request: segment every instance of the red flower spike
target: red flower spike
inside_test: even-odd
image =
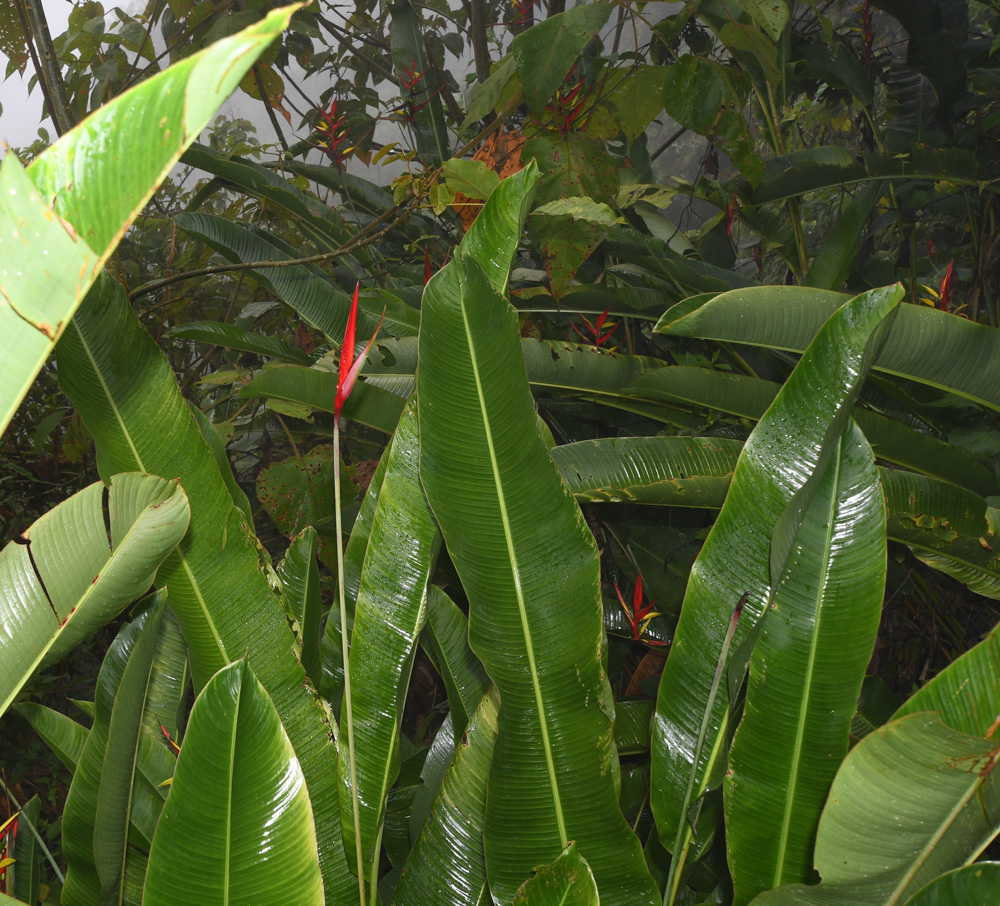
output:
[[[634,641],[641,641],[654,646],[666,646],[670,642],[646,638],[644,634],[650,621],[661,614],[653,610],[656,600],[651,600],[648,605],[642,607],[642,579],[640,573],[634,586],[631,612],[626,604],[616,582],[615,588],[620,604],[632,629]]]
[[[948,264],[945,275],[941,282],[939,291],[941,310],[946,311],[951,311],[951,306],[952,286],[951,284],[953,272],[954,258]]]
[[[732,237],[732,230],[735,214],[735,207],[737,200],[737,196],[734,195],[731,200],[727,209],[726,221],[727,237],[731,239]]]
[[[380,329],[384,318],[384,311],[374,333],[361,354],[356,360],[354,356],[359,284],[357,284],[354,293],[350,312],[340,353],[338,384],[335,399],[335,422],[339,424],[342,407],[352,391],[361,368]]]
[[[159,728],[167,742],[176,755],[180,753],[180,747],[172,738],[167,730],[162,723],[158,721]]]

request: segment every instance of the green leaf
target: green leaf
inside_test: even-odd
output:
[[[149,475],[117,475],[110,481],[109,504],[113,534],[109,548],[102,498],[106,488],[98,482],[63,502],[33,524],[23,535],[31,546],[10,542],[0,555],[0,626],[4,626],[0,662],[0,714],[5,712],[27,680],[44,664],[54,663],[115,616],[150,586],[154,573],[187,530],[190,514],[188,499],[178,483]]]
[[[741,73],[721,64],[685,53],[675,64],[669,66],[662,94],[663,104],[667,114],[683,126],[707,137],[714,137],[722,151],[730,157],[751,186],[755,186],[765,172],[764,164],[754,149],[754,141],[742,112],[749,93],[749,79]]]
[[[209,681],[194,704],[187,733],[150,855],[143,900],[144,906],[174,906],[180,888],[183,899],[208,906],[215,904],[323,904],[323,891],[311,805],[302,768],[271,700],[244,658],[221,670]]]
[[[517,74],[517,60],[513,54],[507,54],[498,62],[493,64],[490,76],[483,82],[475,85],[467,106],[467,114],[459,129],[461,135],[471,124],[482,119],[493,111],[500,112],[496,108],[508,84]]]
[[[102,276],[58,347],[60,385],[78,408],[95,439],[101,474],[126,468],[150,471],[157,468],[179,477],[191,500],[191,532],[157,572],[156,585],[169,585],[171,605],[187,641],[194,687],[199,690],[218,669],[249,651],[262,682],[268,688],[299,757],[316,813],[325,888],[329,897],[352,896],[357,884],[347,867],[337,821],[335,751],[326,714],[304,682],[304,672],[294,653],[294,640],[279,599],[272,590],[244,513],[236,507],[213,456],[192,420],[166,358],[132,314],[120,285]]]
[[[838,222],[828,234],[810,267],[806,282],[807,286],[830,290],[838,290],[850,274],[851,266],[859,257],[865,225],[875,205],[884,195],[887,185],[886,181],[873,181],[860,188],[854,197],[845,207]]]
[[[792,885],[762,894],[754,900],[755,906],[782,906],[796,904],[825,904],[829,906],[888,906],[904,902],[942,872],[961,866],[979,854],[1000,829],[1000,800],[994,768],[999,749],[996,742],[965,736],[945,726],[935,715],[919,713],[896,720],[865,737],[847,756],[834,781],[818,830],[815,861],[824,883],[815,887]]]
[[[738,190],[744,200],[756,206],[827,189],[839,189],[863,182],[886,179],[895,182],[911,182],[921,180],[950,182],[960,185],[978,186],[978,164],[974,152],[952,148],[938,150],[916,146],[903,153],[864,152],[857,155],[839,147],[813,147],[769,159],[758,182],[748,179],[751,185]]]
[[[524,91],[532,116],[539,120],[544,116],[546,105],[566,78],[587,42],[602,29],[609,17],[612,8],[607,4],[582,4],[537,23],[525,31],[515,36],[511,44],[511,52],[516,61]]]
[[[433,278],[424,293],[418,383],[421,448],[420,472],[424,487],[470,601],[470,643],[498,687],[503,704],[489,782],[491,791],[485,819],[485,846],[491,893],[507,902],[534,865],[555,857],[572,838],[592,867],[606,904],[654,902],[656,889],[644,866],[639,843],[621,815],[609,765],[614,758],[609,689],[600,662],[602,627],[598,561],[592,536],[558,476],[539,434],[518,337],[516,313],[498,295],[476,263],[460,250],[454,262]],[[570,673],[578,678],[570,687],[561,680]]]
[[[614,438],[578,442],[554,448],[550,453],[570,491],[580,500],[591,502],[620,502],[717,508],[721,506],[743,445],[740,441],[722,438],[674,437]]]
[[[16,408],[103,265],[158,185],[261,53],[290,22],[291,9],[274,10],[264,20],[145,81],[106,104],[41,154],[25,174],[14,154],[6,155],[0,176],[0,291],[6,302],[0,309],[0,325],[8,352],[4,368],[0,369],[0,432],[5,430]]]
[[[321,603],[317,560],[317,534],[313,526],[307,526],[292,539],[284,558],[278,566],[276,571],[282,583],[284,594],[299,625],[299,633],[302,646],[300,658],[307,675],[317,688],[320,681]]]
[[[71,774],[75,771],[88,734],[88,729],[76,721],[52,709],[42,705],[28,702],[14,705],[13,710],[25,718]]]
[[[787,883],[813,881],[812,859],[814,835],[833,777],[847,752],[851,723],[878,628],[885,586],[885,506],[872,453],[858,427],[852,423],[842,436],[822,476],[795,538],[794,548],[751,657],[745,712],[731,749],[725,784],[727,845],[737,904],[747,903],[756,894]]]
[[[605,151],[603,144],[582,133],[563,134],[547,131],[539,133],[526,141],[521,151],[523,160],[535,159],[543,175],[537,189],[536,200],[541,205],[568,197],[586,197],[603,204],[616,196],[618,189],[618,175]],[[606,235],[606,227],[585,221],[574,222],[544,217],[532,217],[531,228],[537,233],[545,258],[553,295],[558,298],[566,292],[576,271]],[[579,9],[594,9],[598,7],[586,6]]]
[[[418,479],[419,447],[415,406],[410,404],[403,414],[387,455],[388,459],[373,518],[356,601],[350,651],[353,726],[362,845],[366,866],[379,857],[375,849],[384,815],[386,797],[398,773],[400,723],[418,636],[426,620],[428,586],[442,540]],[[340,806],[346,852],[355,853],[352,780],[347,745],[340,746]]]
[[[738,0],[740,8],[776,42],[780,39],[789,19],[789,6],[782,0]]]
[[[907,906],[989,906],[1000,887],[1000,862],[980,862],[945,873],[933,881],[908,902]]]
[[[392,901],[393,906],[466,906],[480,903],[487,889],[483,844],[483,831],[487,781],[497,733],[498,694],[494,688],[483,700],[474,713],[453,760],[444,777],[428,818],[415,841]]]
[[[334,413],[338,374],[318,369],[299,366],[286,366],[267,371],[255,378],[240,391],[240,397],[276,399],[302,404],[325,412]],[[391,434],[395,429],[406,401],[395,394],[359,380],[343,407],[343,417]]]
[[[572,840],[553,863],[536,868],[534,875],[521,886],[513,900],[513,906],[599,906],[598,890],[592,873],[585,859],[578,852]]]
[[[652,756],[654,782],[651,802],[662,839],[672,839],[682,815],[685,794],[692,772],[696,780],[693,802],[708,786],[722,756],[729,711],[728,694],[718,694],[703,752],[705,759],[695,766],[692,760],[725,629],[738,602],[745,593],[750,594],[733,643],[736,649],[762,612],[772,590],[771,539],[781,516],[825,462],[845,426],[864,375],[870,336],[899,304],[902,287],[870,291],[849,301],[826,323],[743,448],[734,473],[732,488],[691,572],[671,652],[660,681]]]
[[[218,322],[191,322],[168,329],[163,335],[169,338],[175,337],[252,353],[293,363],[308,365],[312,359],[298,348],[273,337],[264,336],[232,325]]]
[[[972,736],[983,737],[994,732],[997,716],[1000,712],[1000,687],[997,682],[1000,671],[1000,627],[995,627],[984,639],[949,665],[905,702],[895,713],[896,718],[923,711],[933,711],[952,729]]]
[[[393,67],[404,101],[409,103],[409,120],[422,161],[427,166],[437,165],[450,158],[449,137],[440,94],[443,88],[435,68],[431,63],[425,49],[420,15],[408,0],[399,0],[389,6],[390,20],[389,31]],[[401,85],[404,79],[410,82],[412,87]]]
[[[1000,410],[1000,335],[993,329],[925,306],[901,305],[874,360],[873,369],[924,383]],[[792,287],[761,287],[730,291],[708,299],[703,297],[685,301],[668,310],[654,328],[655,332],[678,336],[690,336],[800,352],[807,346],[825,321],[848,298],[836,293]]]
[[[352,299],[314,264],[249,270],[254,278],[288,305],[306,321],[329,338],[338,342],[343,337]],[[176,218],[178,227],[209,245],[233,263],[246,263],[295,260],[293,256],[250,228],[214,215],[197,213],[181,213]],[[416,334],[418,313],[398,301],[386,314],[385,328],[401,335]],[[380,304],[377,309],[369,300],[359,301],[357,329],[359,336],[370,336],[377,327],[382,309]]]
[[[428,610],[426,639],[436,668],[447,690],[455,744],[459,743],[476,707],[489,689],[490,681],[481,663],[468,645],[468,621],[460,609],[445,593],[435,586],[430,586],[428,592]]]
[[[35,835],[39,826],[39,819],[41,802],[37,794],[23,804],[19,820],[21,825],[10,855],[15,859],[14,865],[8,868],[8,875],[13,874],[13,893],[21,900],[31,905],[38,902],[41,873],[41,848]],[[10,886],[11,877],[7,877]]]
[[[472,199],[487,199],[500,181],[497,173],[480,160],[467,160],[459,158],[451,158],[442,164],[442,171],[450,187]]]
[[[111,861],[126,859],[121,844],[109,851],[104,846],[104,837],[97,837],[97,825],[103,770],[110,759],[115,774],[129,773],[128,780],[122,777],[113,797],[105,790],[108,798],[130,797],[126,812],[130,823],[131,850],[148,850],[165,794],[160,784],[171,776],[174,764],[172,757],[161,750],[162,758],[148,757],[140,761],[141,782],[133,782],[135,759],[122,753],[121,745],[131,733],[123,733],[124,710],[130,710],[133,721],[142,721],[144,715],[127,706],[119,709],[115,721],[115,707],[130,660],[150,618],[156,623],[156,604],[146,606],[119,632],[106,657],[98,678],[94,722],[79,757],[62,818],[63,846],[68,868],[62,900],[67,906],[91,904],[102,898],[102,882],[98,864],[109,879],[116,871]],[[147,657],[156,646],[156,632],[142,642]],[[101,831],[111,831],[110,817],[106,810]],[[114,721],[116,754],[108,751]],[[136,867],[142,872],[144,858],[140,857],[124,868]],[[148,731],[139,730],[139,745],[145,748],[142,737],[149,736]],[[118,862],[117,874],[121,880],[122,863]]]
[[[995,490],[996,480],[991,471],[962,448],[951,445],[927,433],[920,432],[902,423],[857,406],[852,413],[878,457],[916,471],[920,471],[987,495]],[[693,405],[726,412],[745,418],[760,419],[780,390],[779,384],[744,375],[688,366],[670,366],[647,374],[640,378],[629,392],[637,396],[683,405]]]
[[[95,865],[101,888],[100,903],[121,903],[126,870],[126,853],[129,824],[146,705],[153,672],[155,655],[166,602],[166,590],[162,589],[153,595],[144,613],[144,625],[129,655],[115,698],[109,722],[94,821]]]
[[[640,136],[663,108],[662,93],[667,74],[667,67],[649,65],[642,63],[633,70],[627,70],[624,79],[612,90],[609,99],[614,105],[616,119],[629,140],[633,141]]]
[[[592,223],[602,226],[610,226],[619,221],[614,212],[607,204],[595,202],[591,198],[581,197],[569,197],[552,201],[537,208],[533,211],[533,215],[559,216],[569,217],[571,223],[577,221]]]
[[[203,439],[209,447],[221,475],[229,491],[233,504],[245,514],[248,525],[253,525],[253,518],[250,503],[245,493],[238,484],[227,455],[225,442],[213,423],[201,409],[192,402],[188,400],[188,409],[196,424]]]
[[[541,176],[535,163],[530,161],[521,170],[499,183],[462,240],[462,248],[476,259],[500,295],[506,295],[511,265],[520,242],[526,217]]]

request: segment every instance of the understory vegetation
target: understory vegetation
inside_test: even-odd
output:
[[[0,11],[0,49],[44,97],[49,122],[31,147],[7,150],[0,167],[0,521],[0,904],[231,904],[900,906],[993,903],[999,890],[1000,728],[1000,204],[999,10],[974,0],[845,4],[711,0],[683,4],[488,0],[340,4],[150,0],[141,11],[81,0],[53,38],[38,0],[15,0]],[[233,92],[255,103],[259,121],[218,113]]]

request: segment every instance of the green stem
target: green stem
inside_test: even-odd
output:
[[[65,878],[61,871],[52,854],[42,838],[38,830],[23,811],[22,807],[14,795],[7,786],[0,776],[0,786],[2,786],[5,793],[13,802],[15,806],[21,813],[20,818],[22,818],[32,833],[51,866],[56,877],[61,884],[65,886]]]
[[[361,838],[360,815],[354,742],[352,706],[349,664],[349,651],[344,576],[340,480],[340,439],[339,418],[335,418],[333,435],[334,481],[337,567],[344,679],[344,694],[341,719],[346,719],[348,752],[356,851],[356,867],[359,885],[359,906],[366,906],[364,869]]]
[[[678,823],[668,877],[664,892],[663,906],[674,906],[685,861],[692,842],[693,833],[688,816],[698,772],[698,768],[720,683],[726,664],[741,611],[749,596],[749,592],[744,594],[735,608],[725,636],[713,678],[695,748],[682,808]],[[705,777],[710,773],[709,766],[706,766]]]

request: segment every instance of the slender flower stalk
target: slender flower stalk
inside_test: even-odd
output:
[[[344,678],[344,691],[342,715],[346,723],[350,777],[351,784],[360,906],[366,905],[364,868],[361,837],[359,798],[358,794],[349,663],[349,648],[344,580],[340,478],[340,419],[343,406],[354,387],[359,373],[382,324],[382,319],[362,353],[356,360],[354,355],[359,285],[355,289],[340,355],[338,382],[335,400],[333,442],[337,571]]]

